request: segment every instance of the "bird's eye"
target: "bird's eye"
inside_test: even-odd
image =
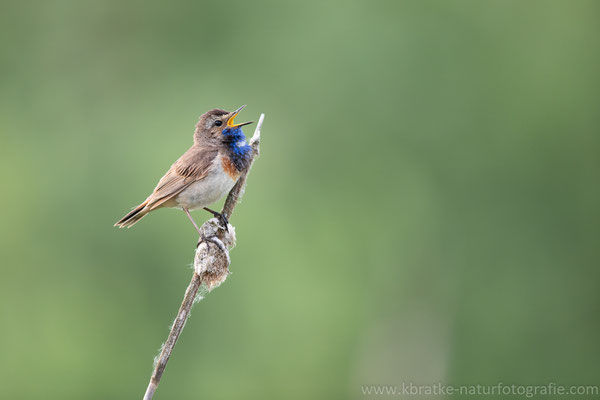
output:
[[[222,121],[218,120],[213,123],[217,126],[221,126],[222,125]]]

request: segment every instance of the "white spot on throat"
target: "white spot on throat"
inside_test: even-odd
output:
[[[236,141],[236,146],[239,147],[247,146],[245,145],[247,144],[245,140],[241,140],[237,142]]]

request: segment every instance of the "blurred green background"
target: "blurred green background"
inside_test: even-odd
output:
[[[0,397],[8,399],[129,399],[143,396],[154,358],[189,282],[196,235],[182,211],[160,210],[127,231],[111,225],[145,197],[174,160],[190,146],[197,116],[214,107],[232,109],[248,103],[241,119],[255,119],[264,111],[262,154],[251,174],[245,196],[232,218],[238,237],[228,281],[196,306],[157,391],[156,399],[361,399],[361,384],[437,383],[600,384],[600,212],[600,22],[599,1],[456,1],[322,2],[74,1],[3,1],[1,10],[0,161],[2,185],[0,299]],[[197,211],[194,218],[202,222],[210,215]]]

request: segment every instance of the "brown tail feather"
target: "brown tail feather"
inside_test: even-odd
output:
[[[132,226],[136,223],[147,214],[150,210],[145,210],[145,208],[147,201],[138,206],[126,215],[114,225],[120,228],[128,227],[128,228]]]

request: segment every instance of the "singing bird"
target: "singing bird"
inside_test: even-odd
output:
[[[253,150],[247,142],[241,127],[253,123],[249,122],[235,124],[234,119],[245,106],[243,106],[233,112],[217,109],[210,110],[201,116],[196,126],[193,145],[177,160],[160,180],[152,193],[146,200],[114,224],[120,228],[132,226],[151,211],[164,207],[178,208],[184,211],[200,235],[203,235],[189,212],[202,208],[219,218],[227,229],[227,217],[206,207],[217,201],[230,191],[244,170],[248,168]]]

